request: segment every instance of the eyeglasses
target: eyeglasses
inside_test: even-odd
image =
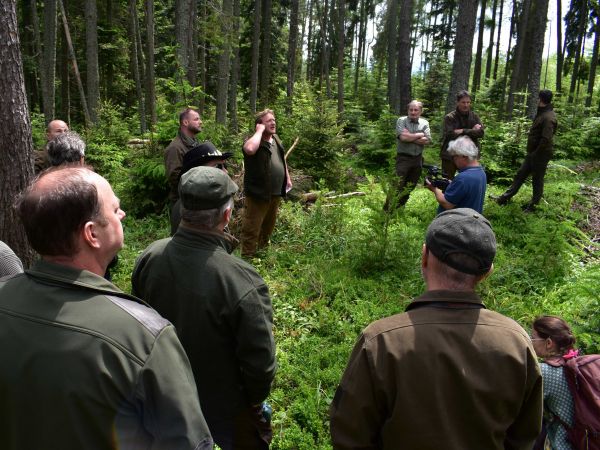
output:
[[[529,335],[531,341],[542,340],[546,340],[546,338],[536,338],[531,335]]]

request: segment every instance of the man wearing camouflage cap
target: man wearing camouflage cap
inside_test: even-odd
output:
[[[132,292],[144,299],[175,325],[180,339],[190,359],[199,394],[202,409],[214,440],[224,450],[241,448],[248,449],[267,449],[272,435],[269,419],[262,411],[262,403],[268,396],[276,368],[274,342],[272,332],[272,305],[266,284],[251,265],[230,254],[234,246],[234,238],[223,231],[232,216],[233,196],[238,188],[225,172],[217,168],[202,166],[190,169],[181,178],[179,188],[182,218],[180,226],[173,237],[154,242],[142,254],[137,261],[132,278]]]
[[[496,240],[490,224],[482,215],[469,208],[458,208],[443,212],[435,218],[428,228],[422,252],[421,268],[427,291],[408,305],[405,313],[378,320],[367,327],[356,344],[330,409],[332,443],[335,449],[394,449],[398,448],[421,449],[470,450],[531,449],[541,427],[542,405],[542,382],[534,351],[527,333],[514,321],[498,313],[486,309],[474,287],[491,273],[496,250]]]

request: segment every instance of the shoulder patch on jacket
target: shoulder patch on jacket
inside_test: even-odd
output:
[[[106,295],[108,299],[128,313],[142,324],[145,328],[149,330],[152,335],[156,337],[167,325],[171,325],[169,321],[161,316],[153,309],[134,301],[119,297],[116,296]]]

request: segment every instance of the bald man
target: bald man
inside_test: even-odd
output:
[[[47,145],[51,141],[58,136],[69,131],[67,123],[61,120],[56,119],[49,122],[46,132],[46,136],[47,144],[43,149],[35,151],[34,158],[34,168],[35,174],[39,174],[42,171],[51,166],[48,156]]]

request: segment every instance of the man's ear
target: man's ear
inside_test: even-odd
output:
[[[100,244],[97,231],[98,224],[92,221],[87,221],[84,225],[81,233],[84,241],[86,244],[93,248],[99,248]]]
[[[230,221],[232,216],[233,208],[227,208],[223,214],[224,226],[228,225]]]
[[[428,251],[425,243],[424,242],[422,247],[421,264],[421,268],[424,269],[427,267],[428,263]]]
[[[487,273],[484,274],[479,276],[477,279],[477,281],[478,283],[484,280],[490,276],[493,272],[494,271],[494,267],[493,262],[490,268]]]

